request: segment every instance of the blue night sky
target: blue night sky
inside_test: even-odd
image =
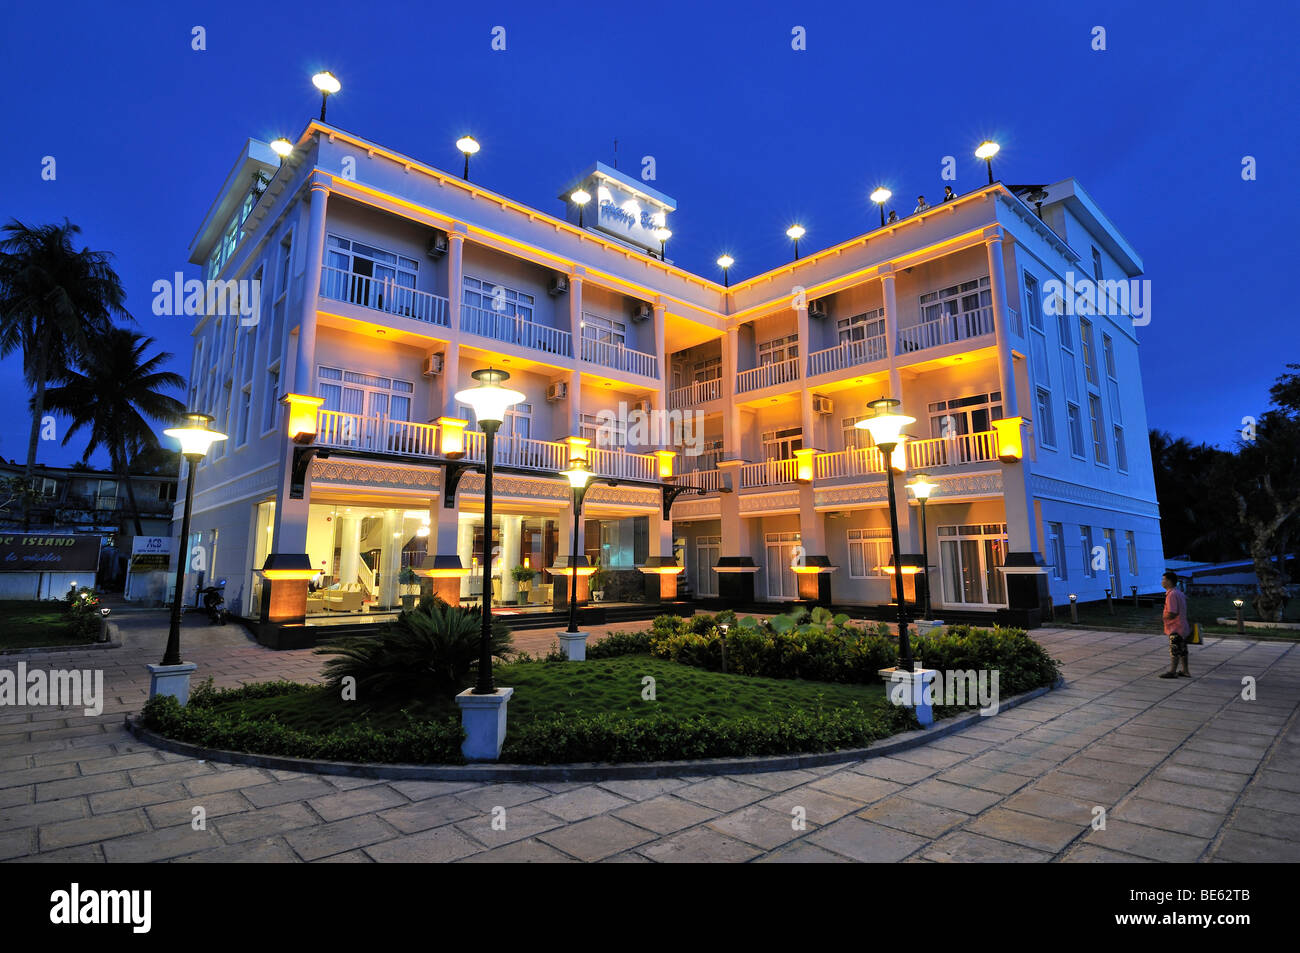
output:
[[[958,157],[958,193],[978,186],[986,173],[971,151],[986,136],[1002,143],[994,171],[1009,184],[1078,179],[1143,257],[1153,289],[1152,323],[1139,331],[1149,424],[1200,441],[1228,444],[1245,417],[1266,409],[1268,385],[1300,351],[1285,275],[1296,270],[1297,73],[1291,47],[1300,19],[1294,3],[1161,3],[931,2],[922,4],[706,3],[283,4],[23,3],[4,0],[0,105],[7,129],[0,161],[0,217],[39,224],[68,217],[84,228],[84,244],[113,253],[140,329],[176,355],[173,369],[189,374],[189,319],[152,316],[150,285],[187,266],[187,246],[246,137],[296,136],[320,106],[309,75],[328,67],[344,84],[328,109],[331,123],[443,168],[460,168],[454,140],[468,130],[482,143],[472,178],[549,213],[562,213],[557,192],[597,159],[610,163],[617,137],[620,169],[637,172],[644,154],[657,159],[657,188],[678,199],[669,254],[682,266],[712,277],[723,250],[736,257],[733,279],[758,273],[789,258],[785,228],[796,219],[808,228],[802,251],[828,246],[868,230],[877,214],[865,196],[877,182],[892,187],[900,214],[910,213],[914,195],[940,196],[942,156]],[[2,363],[0,456],[24,458],[28,425],[19,362]],[[40,462],[66,465],[83,449],[43,444]],[[1246,154],[1258,159],[1257,182],[1240,177]],[[206,27],[206,52],[190,49],[194,25]],[[791,50],[791,29],[807,29],[807,51]],[[1089,47],[1097,24],[1107,28],[1107,51]],[[491,50],[491,30],[506,27],[506,52]],[[57,180],[41,181],[41,161],[56,157]]]

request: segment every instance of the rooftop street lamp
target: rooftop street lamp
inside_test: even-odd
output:
[[[584,217],[585,205],[591,200],[591,195],[583,189],[576,189],[570,196],[570,200],[579,207],[579,228],[584,228]]]
[[[729,287],[729,269],[734,263],[734,259],[729,255],[724,254],[717,259],[717,265],[722,269],[724,280],[724,287]]]
[[[322,93],[322,103],[320,115],[320,121],[324,122],[326,118],[326,109],[328,97],[341,89],[341,85],[338,79],[329,71],[322,71],[312,77],[313,85]]]
[[[806,230],[800,225],[796,224],[787,229],[786,234],[794,242],[794,259],[796,262],[799,258],[799,240],[806,234]]]
[[[571,554],[569,562],[570,580],[569,617],[568,634],[578,636],[577,617],[578,545],[578,535],[582,504],[588,484],[594,475],[587,465],[585,458],[576,457],[571,460],[568,468],[562,472],[571,485],[574,503],[573,526]]]
[[[988,172],[988,181],[990,185],[994,184],[994,178],[991,161],[993,157],[999,152],[1000,148],[999,144],[990,140],[986,140],[979,145],[975,151],[975,156],[980,159],[986,161]]]
[[[270,146],[273,152],[279,157],[281,166],[292,152],[293,148],[292,143],[286,138],[280,137],[271,142]]]
[[[472,694],[479,695],[495,695],[491,663],[491,574],[492,490],[494,455],[494,438],[508,408],[524,400],[524,393],[501,386],[511,376],[505,371],[489,368],[475,371],[471,376],[479,382],[478,386],[457,392],[454,397],[459,403],[471,407],[485,436],[484,491],[484,543],[480,651],[477,682]]]
[[[916,422],[915,418],[895,412],[902,402],[897,399],[883,397],[869,403],[868,407],[875,411],[875,415],[857,422],[854,427],[867,430],[886,461],[890,460],[892,453],[902,440],[902,428]],[[903,585],[902,563],[899,554],[900,546],[896,494],[892,469],[887,465],[885,470],[890,518],[893,553],[895,590],[898,613],[899,647],[899,669],[912,673],[914,665],[907,629],[907,621]]]
[[[456,145],[459,150],[464,154],[464,162],[463,179],[468,180],[470,157],[475,154],[480,150],[480,146],[476,139],[470,135],[466,135],[457,140]]]
[[[665,255],[665,251],[666,241],[672,236],[672,232],[664,225],[659,225],[653,232],[655,238],[661,242],[661,260],[666,260]]]
[[[184,581],[189,562],[189,538],[196,467],[214,442],[227,439],[226,435],[211,429],[214,417],[198,413],[184,414],[182,425],[164,431],[164,435],[176,439],[180,445],[180,451],[189,463],[187,477],[185,501],[178,549],[177,576],[168,638],[161,666],[182,665],[179,645]]]
[[[926,474],[922,473],[916,475],[908,485],[919,504],[920,512],[920,531],[922,540],[923,558],[923,582],[924,588],[923,619],[929,620],[931,616],[931,607],[930,588],[928,572],[929,567],[928,552],[928,537],[926,529],[926,503],[938,485],[931,482]]]
[[[872,202],[878,205],[880,217],[881,227],[885,225],[885,218],[884,203],[888,201],[892,195],[892,191],[882,186],[877,188],[870,193],[870,198]]]

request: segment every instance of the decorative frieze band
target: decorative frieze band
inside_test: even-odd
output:
[[[1140,515],[1159,519],[1159,509],[1157,503],[1087,486],[1080,485],[1037,474],[1030,473],[1030,490],[1036,498],[1044,498]]]

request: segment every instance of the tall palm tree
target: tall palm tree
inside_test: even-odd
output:
[[[90,336],[111,326],[114,316],[131,320],[124,308],[125,292],[110,263],[110,254],[73,247],[81,229],[65,219],[65,223],[31,226],[13,220],[0,230],[0,358],[22,350],[25,379],[34,390],[33,411],[24,479],[31,482],[44,410],[47,383],[86,351]]]
[[[58,385],[45,393],[46,406],[70,417],[72,421],[62,441],[65,446],[81,429],[89,429],[89,440],[81,459],[84,463],[99,448],[107,449],[114,472],[126,487],[136,535],[144,535],[129,473],[130,464],[142,453],[155,453],[160,443],[149,421],[172,421],[185,412],[183,403],[162,391],[185,388],[182,376],[159,368],[174,356],[162,350],[147,358],[144,353],[156,343],[154,339],[126,328],[112,327],[92,337],[78,368],[69,368],[60,376]]]

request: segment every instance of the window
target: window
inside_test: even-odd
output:
[[[1071,454],[1080,459],[1085,459],[1083,430],[1082,430],[1080,409],[1077,404],[1067,403],[1067,414]]]
[[[1112,421],[1117,424],[1122,422],[1121,404],[1113,341],[1110,335],[1103,333],[1103,356],[1112,416]]]
[[[932,437],[943,437],[985,432],[992,429],[991,421],[1002,417],[1001,395],[999,391],[988,394],[969,395],[944,401],[933,402],[928,405]]]
[[[411,294],[416,287],[418,261],[369,245],[328,234],[326,254],[327,271],[322,282],[321,294],[332,299],[349,301],[373,308],[401,312],[404,296],[406,307],[410,306]],[[400,305],[395,310],[390,303],[385,309],[384,295],[392,295]]]
[[[923,323],[939,320],[945,316],[952,316],[991,307],[991,293],[989,289],[989,278],[987,276],[937,291],[921,295],[919,301]]]
[[[600,316],[584,313],[582,317],[582,333],[584,338],[606,344],[621,346],[625,345],[626,325]]]
[[[1080,526],[1080,539],[1083,555],[1083,573],[1086,578],[1095,578],[1096,572],[1093,566],[1093,535],[1091,526]]]
[[[282,240],[279,251],[279,262],[277,275],[276,294],[282,296],[287,294],[289,288],[290,272],[292,257],[292,231]]]
[[[847,531],[850,577],[859,579],[886,576],[890,575],[881,568],[892,564],[892,548],[889,528],[867,528],[865,529],[851,529]]]
[[[1036,391],[1036,421],[1040,444],[1045,447],[1055,449],[1057,444],[1056,439],[1050,392],[1046,388],[1038,387]]]
[[[279,366],[267,371],[267,382],[264,400],[262,429],[264,434],[276,428],[278,423],[279,397]]]
[[[1092,325],[1090,321],[1080,318],[1080,338],[1082,346],[1082,355],[1086,378],[1089,384],[1096,385],[1098,381]]]
[[[793,451],[802,449],[802,428],[796,427],[779,430],[764,432],[761,436],[765,459],[774,460],[793,459]]]
[[[237,419],[236,446],[242,446],[247,442],[251,409],[251,385],[246,385],[240,390],[238,415]]]
[[[1006,524],[972,524],[959,526],[937,526],[936,531],[940,549],[940,570],[944,604],[1006,605],[1005,577],[1001,569],[1005,562],[1007,542]]]
[[[847,450],[861,448],[865,448],[871,444],[869,432],[855,426],[858,421],[865,420],[871,415],[845,416],[841,421],[843,440],[843,448]]]
[[[580,417],[579,436],[590,441],[592,445],[599,449],[614,448],[622,448],[626,446],[626,425],[622,418],[612,413],[597,415],[582,413]],[[469,408],[462,408],[460,412],[463,417],[469,412]]]
[[[1060,340],[1060,345],[1063,350],[1068,351],[1072,354],[1074,350],[1073,337],[1070,324],[1070,315],[1063,313],[1058,298],[1057,322],[1058,320],[1058,333]]]
[[[1123,428],[1117,425],[1113,427],[1116,464],[1119,471],[1127,473],[1128,469],[1128,464],[1125,444],[1124,439]]]
[[[722,361],[721,356],[702,360],[695,363],[693,370],[693,380],[698,383],[719,379],[722,375]]]
[[[1048,527],[1048,557],[1051,561],[1052,575],[1055,579],[1065,581],[1068,577],[1068,571],[1066,561],[1063,525],[1058,522],[1049,522]]]
[[[318,369],[318,396],[324,399],[322,410],[346,413],[372,418],[385,418],[402,421],[409,421],[414,384],[408,381],[321,365]]]
[[[842,344],[874,337],[883,336],[885,332],[885,324],[881,308],[871,311],[837,320],[838,342]]]
[[[1092,247],[1091,252],[1092,258],[1094,279],[1099,282],[1102,281],[1102,260],[1100,251],[1096,247]]]
[[[1136,544],[1134,531],[1125,531],[1125,536],[1128,559],[1129,572],[1132,577],[1136,578],[1139,574],[1138,555]]]
[[[1026,299],[1026,312],[1030,327],[1040,332],[1044,330],[1040,293],[1038,281],[1027,273],[1023,275]]]
[[[1102,416],[1102,410],[1100,397],[1091,393],[1088,397],[1095,460],[1100,465],[1109,465],[1109,456],[1104,436],[1104,424]]]
[[[797,359],[799,352],[796,334],[763,342],[758,345],[758,360],[759,366],[767,365]]]
[[[469,307],[530,321],[534,320],[535,298],[531,295],[465,274],[463,280],[463,304]]]

